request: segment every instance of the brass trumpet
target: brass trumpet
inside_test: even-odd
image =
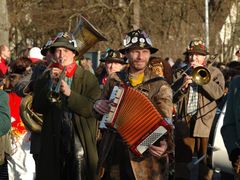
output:
[[[49,89],[50,89],[49,95],[48,97],[51,103],[57,103],[61,101],[61,92],[60,94],[61,81],[65,78],[66,66],[65,66],[60,75],[57,81],[57,83],[53,83],[51,80],[50,85]]]

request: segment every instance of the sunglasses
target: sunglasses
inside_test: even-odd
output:
[[[77,48],[77,43],[73,35],[67,32],[59,32],[54,39],[53,39],[51,43],[53,44],[54,42],[60,38],[62,38],[62,37],[68,40],[69,43],[73,44],[74,47]]]

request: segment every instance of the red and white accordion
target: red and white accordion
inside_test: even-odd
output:
[[[149,145],[153,144],[162,136],[166,133],[171,124],[168,120],[164,119],[151,102],[147,96],[136,90],[128,86],[120,87],[115,86],[111,94],[109,99],[113,101],[111,108],[109,113],[104,115],[100,123],[100,128],[107,128],[105,127],[116,129],[122,138],[128,145],[130,149],[135,155],[140,156],[148,149]]]

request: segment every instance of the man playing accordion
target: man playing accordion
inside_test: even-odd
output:
[[[127,34],[124,40],[124,48],[119,50],[121,51],[129,61],[129,67],[117,73],[110,75],[104,88],[102,99],[95,102],[94,109],[98,114],[103,115],[109,113],[112,101],[109,98],[114,86],[123,86],[121,85],[129,86],[148,97],[151,102],[164,119],[169,119],[171,124],[172,111],[173,107],[172,100],[172,90],[166,81],[162,78],[156,75],[147,67],[150,56],[159,49],[154,48],[148,35],[143,30],[137,29],[139,30],[132,31]],[[168,179],[169,167],[169,156],[167,156],[173,152],[173,145],[172,126],[170,125],[166,134],[165,134],[153,144],[149,146],[140,158],[130,151],[127,144],[123,140],[121,136],[113,130],[109,129],[105,129],[99,148],[99,169],[101,173],[104,168],[105,172],[103,175],[103,179],[109,179],[113,178],[122,179]],[[144,112],[139,113],[143,114]]]

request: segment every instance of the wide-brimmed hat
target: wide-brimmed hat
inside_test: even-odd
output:
[[[123,41],[123,46],[125,47],[119,50],[122,54],[126,54],[127,53],[129,49],[138,48],[149,49],[151,53],[152,54],[158,51],[158,49],[153,47],[149,35],[144,31],[140,29],[136,30],[129,32],[126,36]]]
[[[50,50],[53,50],[58,47],[63,47],[73,51],[76,55],[77,56],[79,54],[77,48],[77,44],[75,39],[71,33],[67,32],[61,32],[57,34],[57,35],[52,42],[52,44],[50,46]]]
[[[183,54],[186,55],[196,54],[205,55],[205,56],[209,54],[209,52],[208,52],[204,42],[201,38],[196,38],[192,40],[189,44],[186,50]]]
[[[117,62],[122,64],[126,64],[128,63],[127,60],[119,51],[108,48],[106,51],[106,52],[102,58],[99,60],[102,62],[107,62],[105,61],[112,62]]]

